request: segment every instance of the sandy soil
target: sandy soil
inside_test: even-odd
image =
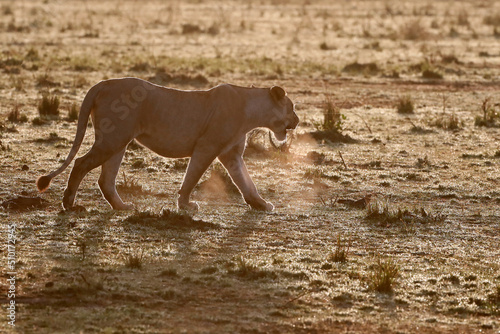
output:
[[[0,5],[0,171],[1,267],[0,298],[2,305],[0,331],[26,333],[500,333],[500,102],[498,94],[500,83],[500,3],[493,1],[292,1],[47,1],[3,1]],[[34,183],[37,177],[60,166],[69,151],[77,126],[68,116],[71,109],[78,108],[88,89],[103,78],[134,76],[181,89],[205,89],[224,82],[265,87],[279,84],[296,104],[301,122],[286,153],[272,147],[265,132],[254,133],[245,160],[261,195],[277,207],[273,213],[250,211],[217,163],[204,176],[194,195],[201,208],[193,217],[176,212],[176,197],[187,161],[162,158],[136,145],[128,149],[118,179],[121,196],[136,205],[136,211],[113,212],[100,194],[96,183],[99,171],[92,171],[81,185],[77,201],[87,212],[61,212],[61,200],[70,168],[57,178],[47,192],[39,196]],[[335,137],[317,139],[328,101],[343,117]],[[40,118],[38,107],[43,95],[58,96],[60,117]],[[15,224],[15,298],[9,297],[9,230]],[[9,301],[16,300],[15,329],[8,324]],[[415,111],[401,114],[396,107],[407,96]],[[79,153],[87,152],[94,139],[91,128]],[[386,275],[391,279],[386,288],[376,283]],[[339,141],[340,134],[353,141]]]

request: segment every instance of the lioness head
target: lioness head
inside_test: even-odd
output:
[[[271,112],[273,112],[270,124],[270,128],[273,132],[277,140],[282,141],[286,140],[287,130],[294,129],[296,128],[299,122],[299,119],[295,112],[293,102],[287,97],[286,93],[282,88],[277,86],[273,86],[269,91],[271,97],[274,103],[274,107]]]

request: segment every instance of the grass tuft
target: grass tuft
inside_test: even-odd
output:
[[[352,243],[350,239],[350,238],[345,239],[344,237],[343,239],[341,234],[337,235],[336,247],[333,253],[328,257],[328,261],[330,262],[343,263],[347,262],[350,248]]]
[[[422,23],[420,19],[415,19],[405,24],[401,29],[401,37],[406,40],[410,40],[415,41],[420,40],[424,40],[429,39],[430,35],[427,29]]]
[[[483,22],[486,25],[488,25],[496,27],[500,27],[500,12],[498,12],[491,15],[488,15],[484,17]]]
[[[13,107],[15,108],[8,114],[8,120],[13,123],[24,123],[28,121],[28,119],[26,115],[21,113],[19,109],[19,107],[17,104]]]
[[[131,178],[129,179],[125,173],[126,172],[122,172],[123,178],[123,183],[116,185],[117,190],[118,190],[125,193],[132,194],[141,194],[148,193],[144,191],[143,187],[135,178]]]
[[[235,268],[228,270],[228,273],[233,274],[241,278],[250,280],[269,279],[276,279],[278,276],[276,272],[265,269],[260,268],[253,262],[248,260],[241,256],[238,256],[235,261]]]
[[[59,115],[59,109],[60,101],[58,97],[56,96],[43,95],[42,99],[39,104],[38,106],[38,110],[40,117],[49,118],[57,118]]]
[[[140,251],[136,250],[136,251],[131,252],[125,256],[125,266],[129,268],[136,269],[141,269],[143,264],[144,254],[144,249],[143,247]]]
[[[483,115],[479,115],[475,117],[475,126],[486,127],[496,127],[500,126],[498,123],[500,120],[500,112],[498,112],[492,104],[489,96],[482,101],[481,108]]]
[[[398,113],[405,114],[410,114],[414,113],[415,110],[413,98],[409,95],[405,95],[401,97],[400,97],[397,105],[397,109]]]
[[[422,76],[424,79],[435,80],[441,80],[444,78],[442,74],[436,70],[435,69],[427,68],[429,69],[424,69],[422,72]]]
[[[314,124],[317,130],[311,133],[312,137],[317,140],[328,140],[332,142],[337,142],[352,143],[357,141],[347,135],[342,133],[346,117],[341,111],[342,105],[338,105],[334,103],[332,96],[327,94],[325,98],[324,104],[323,115],[323,122]]]
[[[447,216],[441,213],[432,213],[422,207],[413,209],[398,207],[394,208],[387,202],[373,201],[366,208],[367,213],[365,219],[371,221],[377,222],[383,225],[387,225],[399,223],[409,223],[432,224],[437,224],[445,222]]]
[[[459,119],[457,115],[453,113],[451,114],[444,114],[443,112],[443,114],[436,118],[430,121],[429,124],[431,126],[443,129],[452,131],[461,129],[465,126],[463,121]]]
[[[68,120],[70,121],[74,121],[78,120],[79,111],[77,106],[74,102],[71,106],[71,107],[68,112]]]
[[[369,287],[371,290],[383,293],[392,293],[395,285],[397,284],[397,281],[400,276],[400,271],[399,267],[395,261],[391,258],[389,258],[384,260],[379,257],[373,267],[373,271],[368,277]]]

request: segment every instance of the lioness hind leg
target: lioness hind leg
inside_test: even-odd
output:
[[[109,159],[111,153],[112,156],[114,152],[110,151],[104,151],[100,149],[95,146],[93,146],[89,152],[82,157],[75,160],[75,163],[69,177],[67,187],[64,192],[63,201],[63,207],[67,210],[71,209],[73,206],[78,188],[81,182],[88,172],[97,167],[101,165]]]
[[[120,152],[116,154],[106,161],[102,166],[101,174],[98,181],[99,186],[104,197],[112,207],[115,210],[129,210],[133,209],[133,205],[129,203],[124,203],[117,192],[116,187],[116,177],[122,160],[125,152],[126,148]]]

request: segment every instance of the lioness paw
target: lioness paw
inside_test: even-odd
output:
[[[191,211],[198,211],[199,209],[199,205],[195,202],[186,202],[188,203],[178,201],[178,208],[182,210]]]
[[[274,205],[272,203],[268,202],[266,202],[265,207],[265,211],[273,211],[274,209]]]
[[[274,207],[272,203],[264,201],[260,202],[256,202],[248,203],[251,207],[252,209],[260,211],[273,211],[274,209]]]

